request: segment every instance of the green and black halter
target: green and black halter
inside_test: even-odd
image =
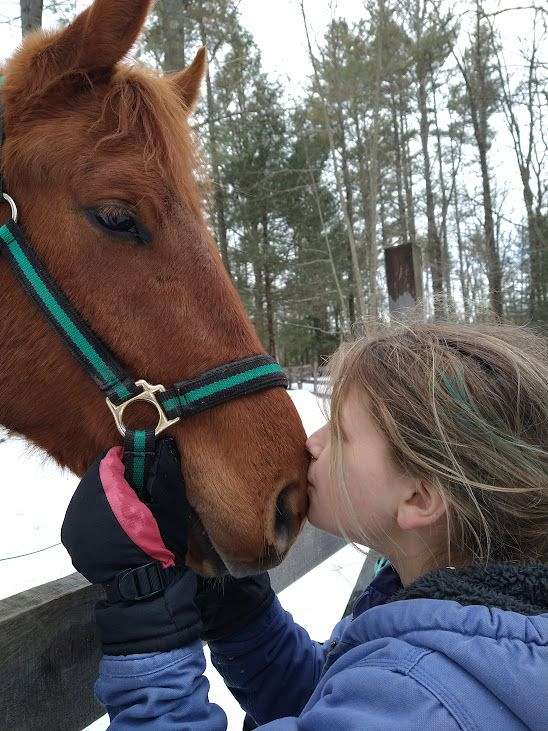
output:
[[[71,304],[30,245],[17,223],[17,208],[15,202],[4,190],[2,177],[0,172],[0,198],[4,198],[11,206],[11,219],[0,228],[0,253],[4,251],[17,278],[78,361],[103,392],[124,442],[124,461],[126,477],[140,496],[146,483],[147,473],[154,456],[156,438],[161,432],[181,419],[232,399],[264,389],[288,386],[287,378],[280,365],[266,354],[256,355],[222,365],[195,378],[179,382],[167,389],[160,385],[152,385],[143,380],[135,380],[126,373],[110,351]],[[147,401],[157,407],[159,419],[155,428],[136,430],[130,429],[123,424],[123,411],[128,404],[138,400]],[[0,104],[0,149],[3,142],[2,108]]]

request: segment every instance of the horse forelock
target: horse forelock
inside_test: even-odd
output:
[[[167,79],[143,68],[120,66],[102,98],[101,115],[98,125],[106,129],[95,145],[96,149],[121,145],[126,141],[131,145],[142,145],[143,162],[146,170],[154,171],[169,187],[181,190],[187,205],[197,214],[201,209],[201,201],[197,178],[204,180],[203,166],[194,137],[189,126],[183,106]]]
[[[187,111],[168,78],[137,64],[119,63],[114,70],[90,74],[84,70],[70,69],[42,74],[36,56],[20,52],[5,64],[6,86],[4,94],[6,101],[6,129],[9,137],[19,138],[5,159],[8,178],[13,167],[18,165],[31,175],[40,175],[39,166],[55,167],[61,177],[74,175],[76,162],[88,151],[90,160],[102,151],[123,163],[124,153],[133,161],[138,157],[144,174],[143,193],[159,212],[166,206],[166,196],[182,197],[186,205],[198,216],[202,210],[201,195],[206,178],[195,138],[187,120]],[[53,138],[57,126],[63,126],[58,145]],[[78,151],[78,159],[65,154],[71,148]],[[25,57],[31,65],[25,68]]]

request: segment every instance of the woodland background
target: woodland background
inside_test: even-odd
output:
[[[363,0],[363,17],[354,23],[344,17],[345,0],[331,7],[332,18],[322,39],[309,33],[306,2],[294,0],[307,40],[301,52],[311,71],[304,94],[290,104],[281,82],[265,73],[258,44],[242,24],[238,0],[157,0],[136,57],[167,72],[183,68],[202,44],[208,47],[209,67],[203,98],[193,120],[211,182],[207,198],[208,214],[225,264],[268,351],[286,365],[317,364],[364,321],[401,315],[389,307],[384,250],[404,245],[411,258],[420,315],[430,319],[452,317],[469,323],[491,317],[548,328],[548,139],[547,40],[548,12],[539,4],[520,2],[484,6],[480,0],[467,0],[458,6],[445,0]],[[27,31],[41,25],[44,10],[64,24],[77,12],[73,0],[22,0],[19,17],[4,17],[3,22]],[[524,13],[518,62],[508,63],[499,25],[507,12]],[[506,135],[504,160],[493,144],[496,135]],[[513,165],[512,191],[498,172]]]

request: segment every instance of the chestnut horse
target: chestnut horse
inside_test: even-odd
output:
[[[188,68],[167,76],[122,63],[144,23],[152,0],[97,0],[64,30],[30,35],[1,71],[4,81],[0,96],[4,110],[5,140],[1,149],[4,190],[17,202],[20,223],[32,247],[76,309],[131,375],[153,383],[169,385],[229,362],[265,353],[225,269],[203,216],[195,152],[187,117],[195,105],[206,64],[203,48]],[[190,538],[188,563],[203,574],[222,573],[223,565],[238,576],[279,562],[300,529],[306,508],[306,457],[304,429],[288,394],[280,387],[243,396],[178,422],[168,430],[178,442],[189,499],[206,532],[195,529]],[[98,454],[121,440],[100,392],[17,281],[4,256],[0,255],[0,423],[47,451],[60,464],[80,475]],[[126,423],[133,429],[157,420],[143,401],[130,405]],[[9,206],[1,202],[0,225],[9,219]]]

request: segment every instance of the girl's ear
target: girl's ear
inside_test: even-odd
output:
[[[416,480],[412,494],[403,497],[398,506],[396,518],[398,526],[402,530],[407,531],[425,528],[434,524],[446,513],[446,505],[439,490],[427,482],[422,480]]]

